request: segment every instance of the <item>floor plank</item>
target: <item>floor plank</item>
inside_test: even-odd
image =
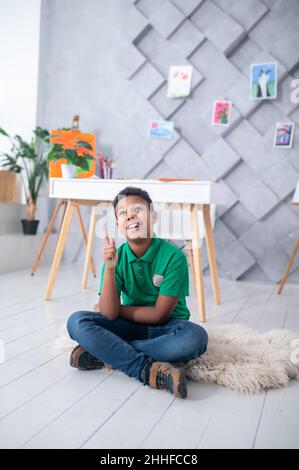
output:
[[[299,409],[298,405],[299,389],[299,382],[291,381],[288,387],[281,389],[268,391],[259,427],[256,438],[254,442],[254,448],[274,448],[299,449]]]

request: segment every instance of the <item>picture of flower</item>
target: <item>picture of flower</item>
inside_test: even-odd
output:
[[[193,66],[171,66],[169,72],[168,86],[167,95],[168,98],[174,98],[185,97],[190,94]]]
[[[212,121],[212,125],[228,125],[230,124],[231,112],[232,103],[229,101],[215,101],[214,103]]]

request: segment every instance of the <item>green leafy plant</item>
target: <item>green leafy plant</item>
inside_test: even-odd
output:
[[[45,156],[48,161],[52,161],[56,162],[60,159],[66,159],[69,164],[76,166],[84,170],[89,171],[89,160],[94,160],[94,157],[89,153],[84,150],[93,150],[92,146],[88,142],[79,140],[74,142],[74,147],[65,149],[62,144],[58,143],[53,143],[48,146],[45,151]],[[59,137],[60,136],[51,135],[51,138]]]
[[[7,168],[10,171],[21,174],[26,200],[26,216],[28,220],[34,220],[36,211],[37,198],[43,181],[48,178],[48,169],[47,160],[42,150],[43,143],[49,143],[50,133],[45,129],[38,127],[33,131],[34,135],[30,143],[26,142],[19,135],[11,136],[0,126],[0,135],[9,140],[11,144],[11,148],[9,152],[0,151],[0,166]]]

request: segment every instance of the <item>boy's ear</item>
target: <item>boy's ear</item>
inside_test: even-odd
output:
[[[154,210],[153,213],[153,223],[156,223],[158,219],[158,214],[156,210]]]

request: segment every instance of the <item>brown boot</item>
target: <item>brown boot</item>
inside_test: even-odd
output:
[[[90,370],[106,368],[107,369],[113,369],[110,365],[99,360],[90,354],[82,347],[78,344],[73,350],[70,357],[70,365],[81,370]]]
[[[185,370],[182,368],[175,367],[171,364],[167,362],[153,362],[150,368],[149,373],[149,386],[153,388],[159,389],[163,389],[167,390],[177,396],[181,398],[187,398],[187,387],[185,375]]]

